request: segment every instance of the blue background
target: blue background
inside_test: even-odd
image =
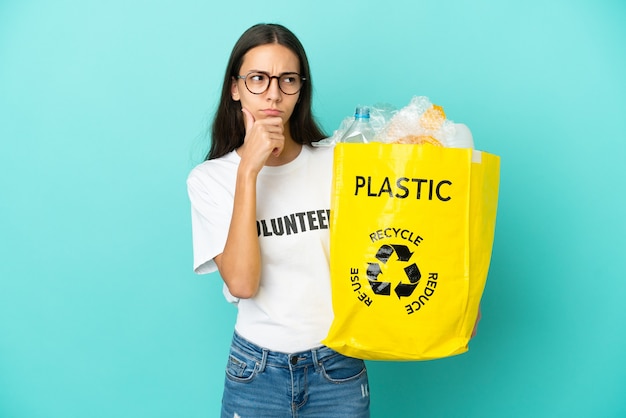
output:
[[[625,220],[626,6],[619,0],[496,1],[319,1],[299,4],[186,0],[155,1],[1,0],[0,5],[0,414],[1,418],[210,417],[218,415],[224,364],[236,311],[222,299],[219,275],[197,276],[192,273],[190,217],[185,180],[190,169],[201,161],[207,149],[207,130],[214,110],[227,57],[238,36],[254,22],[283,22],[297,34],[307,49],[314,75],[314,109],[328,134],[359,104],[389,103],[401,108],[415,95],[425,95],[444,107],[449,118],[471,127],[477,148],[501,155],[501,192],[492,264],[483,300],[483,321],[468,353],[448,359],[413,363],[369,362],[373,417],[626,417],[626,224]]]

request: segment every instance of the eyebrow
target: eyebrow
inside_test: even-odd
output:
[[[271,75],[270,72],[262,70],[254,69],[252,69],[244,73],[246,74],[256,72]],[[287,74],[299,74],[299,72],[295,71],[286,71],[278,74],[278,76],[281,76]]]

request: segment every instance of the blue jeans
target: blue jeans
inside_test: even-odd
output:
[[[370,416],[369,409],[370,402],[368,380],[365,365],[362,360],[344,356],[327,347],[322,347],[308,351],[290,354],[270,351],[251,343],[235,333],[233,339],[226,371],[221,418],[249,418],[254,417],[283,418],[302,418],[309,417],[332,418],[366,418]]]

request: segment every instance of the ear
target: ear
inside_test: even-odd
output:
[[[239,101],[240,99],[239,91],[238,86],[237,80],[233,77],[231,80],[231,96],[234,101]]]

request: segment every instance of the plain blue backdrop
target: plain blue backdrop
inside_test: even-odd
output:
[[[219,275],[197,276],[192,273],[190,217],[185,180],[190,169],[201,161],[209,146],[207,134],[229,51],[242,31],[256,22],[279,22],[291,28],[306,46],[313,72],[315,112],[329,134],[360,104],[388,103],[400,108],[417,94],[443,106],[449,118],[471,127],[477,148],[501,155],[501,185],[496,235],[490,273],[483,299],[483,321],[468,353],[448,359],[411,363],[369,362],[373,417],[626,417],[626,226],[625,217],[626,103],[626,7],[621,0],[499,1],[495,0],[319,1],[304,3],[213,2],[197,0],[157,1],[1,0],[0,11],[0,416],[4,418],[211,417],[218,415],[225,361],[236,310],[223,300]]]

